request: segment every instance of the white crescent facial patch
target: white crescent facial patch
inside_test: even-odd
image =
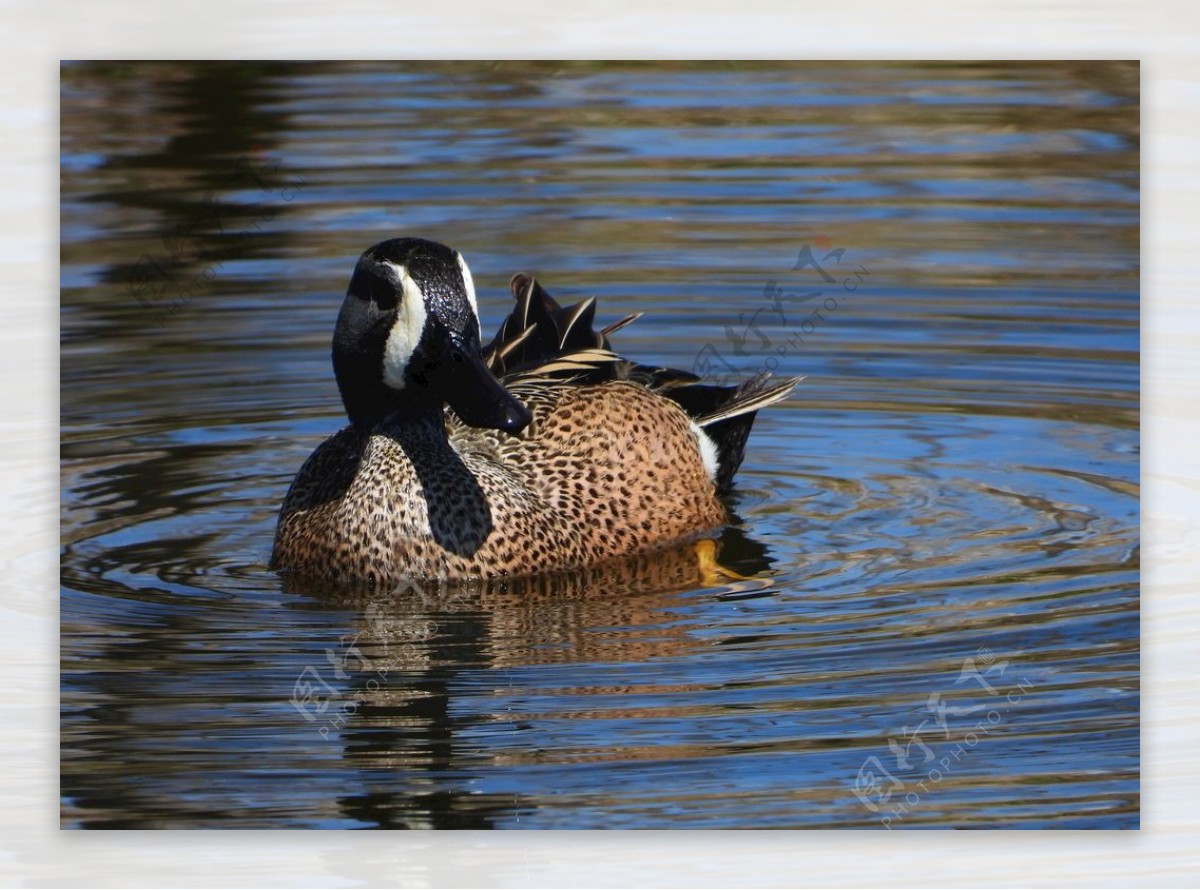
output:
[[[464,259],[461,254],[456,252],[457,261],[462,274],[466,294],[473,313],[478,322],[479,317],[475,289],[471,273]]]
[[[380,263],[393,274],[400,294],[396,319],[386,341],[383,358],[383,381],[395,390],[403,389],[405,385],[404,378],[409,361],[419,344],[425,328],[427,316],[424,294],[404,266],[384,260]]]

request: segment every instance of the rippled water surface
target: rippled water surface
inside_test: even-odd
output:
[[[66,65],[62,77],[62,659],[61,790],[64,827],[798,828],[817,827],[1129,828],[1138,826],[1139,216],[1138,68],[1122,64],[234,65]],[[506,313],[508,276],[530,270],[561,298],[598,297],[601,321],[645,311],[615,342],[629,356],[715,375],[746,376],[765,367],[807,378],[789,402],[760,414],[716,555],[687,547],[589,574],[524,586],[357,594],[286,585],[267,569],[276,510],[294,471],[343,420],[328,355],[332,325],[357,254],[377,239],[417,233],[458,247],[471,262],[487,330]]]

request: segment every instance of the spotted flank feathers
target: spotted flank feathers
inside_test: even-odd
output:
[[[592,565],[710,533],[729,519],[719,496],[727,492],[740,463],[756,411],[786,397],[799,380],[757,375],[735,388],[709,385],[688,372],[634,363],[614,352],[608,337],[639,317],[633,314],[596,330],[594,297],[563,308],[530,276],[518,274],[511,281],[515,305],[488,346],[481,346],[471,273],[457,251],[420,239],[393,239],[370,248],[359,261],[334,334],[334,366],[351,425],[324,442],[300,469],[281,509],[272,562],[282,572],[335,583],[393,584],[405,579],[464,579],[531,575]]]

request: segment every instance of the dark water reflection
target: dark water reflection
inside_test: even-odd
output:
[[[1138,823],[1138,68],[1119,64],[545,64],[365,65],[114,63],[65,67],[62,92],[62,795],[65,827],[875,827],[1135,827]],[[575,576],[463,589],[405,589],[374,596],[285,585],[266,569],[276,508],[299,462],[341,422],[327,344],[354,257],[369,243],[404,232],[452,243],[471,260],[487,328],[500,320],[510,273],[531,270],[568,298],[597,295],[602,319],[648,313],[618,337],[626,353],[665,364],[808,375],[793,402],[760,416],[732,503],[740,522],[717,539]],[[793,265],[806,245],[836,281]]]

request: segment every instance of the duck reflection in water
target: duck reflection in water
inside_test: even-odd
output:
[[[717,539],[707,538],[573,572],[465,583],[404,582],[384,592],[367,585],[334,587],[295,577],[285,581],[289,592],[306,596],[313,608],[354,612],[353,629],[325,650],[325,661],[311,677],[322,685],[328,707],[309,725],[332,743],[341,744],[347,761],[364,775],[366,790],[340,799],[341,816],[387,828],[489,828],[534,809],[520,794],[480,794],[470,790],[471,766],[513,757],[528,744],[502,744],[494,755],[477,740],[533,730],[532,718],[520,713],[471,710],[481,697],[492,701],[496,690],[512,690],[510,671],[550,664],[620,664],[683,657],[713,642],[695,636],[678,617],[692,598],[770,595],[771,581],[760,577],[772,564],[764,545],[731,526]],[[584,697],[629,692],[629,687],[595,684],[573,690]],[[378,790],[370,790],[371,771],[381,771]],[[453,790],[455,773],[461,775],[461,790]],[[606,716],[622,715],[606,706]]]

